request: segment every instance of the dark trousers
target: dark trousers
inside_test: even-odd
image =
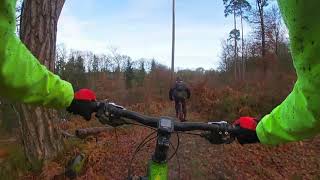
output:
[[[181,102],[182,106],[182,111],[184,115],[184,119],[186,119],[187,112],[186,105],[186,100],[184,99],[175,99],[175,104],[176,116],[178,117],[179,106],[179,102]]]

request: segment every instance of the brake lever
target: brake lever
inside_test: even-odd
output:
[[[202,133],[201,136],[207,139],[210,143],[215,144],[228,144],[232,143],[235,139],[235,136],[228,131],[228,129],[232,126],[225,121],[221,121],[219,122],[208,122],[208,124],[214,124],[220,126],[218,127],[221,127],[216,130],[211,131]]]
[[[105,101],[106,102],[102,102],[98,103],[98,109],[95,115],[98,119],[100,123],[105,125],[105,124],[109,125],[113,127],[117,127],[128,123],[123,119],[118,115],[111,112],[110,113],[110,108],[116,108],[125,110],[126,109],[122,106],[118,105],[114,103]]]
[[[118,105],[113,102],[110,102],[107,104],[115,107],[119,109],[126,110],[123,106]]]

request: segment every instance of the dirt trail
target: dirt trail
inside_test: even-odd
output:
[[[228,145],[212,145],[204,139],[197,136],[185,135],[180,134],[180,147],[178,151],[178,155],[180,164],[180,179],[186,180],[191,179],[209,180],[218,179],[320,179],[320,138],[316,138],[307,142],[294,143],[273,148],[260,145],[248,145],[242,146],[236,143]],[[132,156],[133,152],[140,142],[152,131],[141,127],[126,126],[117,130],[104,133],[98,137],[99,141],[93,138],[81,141],[77,148],[69,150],[64,157],[48,165],[40,175],[32,176],[28,179],[44,179],[52,177],[57,173],[62,173],[56,169],[62,170],[68,159],[81,152],[85,153],[88,159],[86,163],[84,172],[76,179],[125,179],[127,176],[128,165]],[[134,162],[133,161],[134,174],[139,175],[145,175],[147,164],[154,150],[155,143],[151,141],[142,151],[138,153]],[[179,168],[177,158],[173,158],[169,163],[169,171],[170,179],[179,179]],[[160,116],[174,116],[174,112],[173,107],[165,107],[161,113],[156,113]],[[203,121],[198,113],[190,112],[188,116],[193,121]],[[177,138],[173,133],[172,138],[172,143],[176,146]],[[84,121],[71,121],[74,123],[79,123]],[[78,126],[84,126],[80,123]]]
[[[225,154],[224,151],[224,145],[213,145],[209,143],[204,139],[200,137],[191,135],[184,134],[180,134],[180,146],[178,152],[178,156],[171,160],[169,164],[170,170],[169,174],[171,179],[179,179],[179,175],[181,179],[229,179],[233,176],[224,166],[223,168],[224,162],[223,164]],[[203,122],[205,120],[200,118],[199,114],[193,112],[189,112],[188,117],[189,121]],[[171,108],[169,108],[163,113],[169,116],[174,116],[174,110]],[[177,138],[173,134],[172,138],[175,143],[177,143]],[[179,173],[179,162],[180,164],[180,176]],[[179,160],[176,159],[179,158]]]
[[[253,145],[246,145],[242,146],[235,142],[235,143],[228,145],[212,145],[202,138],[189,135],[180,135],[180,147],[178,153],[180,164],[180,178],[183,179],[266,179],[320,179],[320,137],[304,142],[292,143],[276,147],[267,147],[259,144]],[[170,179],[178,179],[178,164],[176,159],[173,159],[170,163]],[[198,114],[191,112],[188,117],[194,121],[203,121]],[[170,116],[174,115],[173,109],[166,109],[163,113]],[[177,141],[173,135],[173,141]]]

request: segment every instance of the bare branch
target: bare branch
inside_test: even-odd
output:
[[[107,132],[113,129],[114,128],[108,127],[95,127],[93,128],[77,129],[75,132],[75,134],[78,138],[83,139],[89,136],[95,136],[103,132]]]

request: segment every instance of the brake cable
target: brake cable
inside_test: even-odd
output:
[[[133,161],[135,158],[138,152],[149,142],[155,139],[158,136],[150,137],[153,135],[158,131],[154,131],[152,132],[142,140],[134,152],[131,159],[129,163],[128,170],[128,178],[130,178],[132,169],[132,165]]]

